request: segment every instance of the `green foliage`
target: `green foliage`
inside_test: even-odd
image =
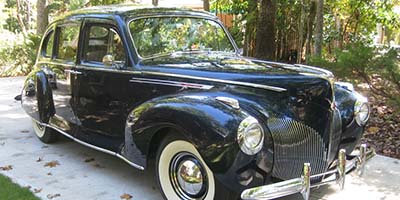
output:
[[[6,19],[6,24],[3,25],[3,29],[8,30],[14,33],[17,33],[22,31],[21,27],[19,25],[16,17],[10,16]]]
[[[115,4],[122,3],[125,1],[123,0],[89,0],[90,4],[90,5],[94,6],[101,5],[106,5]]]
[[[346,46],[345,50],[336,50],[332,59],[312,58],[308,61],[311,65],[320,66],[328,69],[334,72],[339,77],[355,83],[362,82],[367,83],[371,91],[375,94],[388,99],[392,103],[400,109],[400,63],[397,57],[397,53],[395,50],[391,50],[386,53],[379,53],[376,48],[364,45],[363,43],[355,43]]]
[[[27,75],[32,69],[35,63],[38,48],[40,44],[40,40],[41,40],[40,36],[33,34],[28,34],[27,36],[21,44],[12,44],[8,47],[0,50],[0,66],[7,66],[6,68],[0,71],[0,77],[9,76]]]
[[[324,18],[325,22],[324,29],[324,38],[326,43],[336,40],[342,42],[346,45],[351,43],[362,42],[371,44],[376,30],[376,26],[378,23],[385,27],[387,31],[398,28],[400,24],[399,19],[398,21],[399,16],[395,14],[393,10],[394,4],[392,0],[369,1],[359,0],[343,0],[339,1],[327,0],[325,7],[325,14]]]

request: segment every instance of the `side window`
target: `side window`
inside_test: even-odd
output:
[[[79,32],[79,26],[77,25],[69,25],[65,26],[59,27],[59,34],[58,47],[57,58],[72,62],[75,61],[78,46]]]
[[[83,60],[87,62],[91,62],[102,63],[106,65],[106,66],[117,65],[123,66],[125,62],[126,57],[125,56],[125,52],[122,41],[116,30],[108,26],[104,25],[91,25],[87,30],[86,34],[86,38],[84,46],[83,56]]]
[[[54,31],[52,31],[48,33],[45,38],[42,46],[42,55],[46,57],[52,57],[54,41]]]

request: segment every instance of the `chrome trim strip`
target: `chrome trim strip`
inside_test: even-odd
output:
[[[80,65],[76,65],[76,69],[82,69],[99,71],[110,72],[127,74],[144,75],[152,75],[165,76],[179,78],[183,78],[196,80],[209,81],[213,82],[229,84],[245,86],[264,89],[279,92],[283,92],[288,91],[284,88],[277,87],[259,84],[250,83],[237,81],[233,81],[220,79],[201,77],[187,75],[175,74],[159,72],[144,71],[122,70],[110,68],[92,67],[88,67]],[[212,89],[207,87],[203,89]],[[54,64],[50,62],[46,63],[52,64]],[[189,84],[193,84],[191,83],[186,83]]]
[[[187,88],[201,89],[205,89],[207,90],[212,88],[215,86],[200,84],[184,82],[182,82],[163,80],[156,79],[140,78],[133,78],[129,81],[131,82],[142,83],[154,84],[171,86]]]
[[[65,63],[50,61],[40,61],[35,64],[40,64],[38,65],[43,64],[58,65],[70,67],[74,67],[75,65],[74,63],[68,64],[69,63]]]
[[[166,76],[180,78],[184,78],[196,80],[210,81],[213,82],[231,84],[236,85],[247,86],[257,88],[265,89],[274,91],[279,92],[281,92],[288,91],[284,88],[283,88],[272,86],[258,84],[243,82],[238,81],[234,81],[218,79],[202,77],[198,77],[194,76],[177,74],[164,73],[160,72],[151,72],[143,71],[143,74],[147,75],[151,75]]]
[[[90,67],[81,65],[77,65],[76,68],[77,69],[91,70],[95,71],[110,72],[114,73],[131,74],[141,74],[143,73],[139,71],[129,70],[117,69],[110,67],[111,68],[99,67]]]
[[[333,73],[325,69],[320,68],[307,65],[299,64],[294,64],[294,66],[297,66],[301,68],[304,68],[308,69],[306,68],[313,70],[318,71],[325,74],[325,75],[329,77],[333,77],[334,76]]]
[[[49,124],[40,122],[37,120],[33,118],[32,119],[41,125],[44,126],[51,128],[59,132],[70,139],[80,144],[88,147],[99,151],[105,153],[115,156],[121,159],[130,165],[138,169],[143,170],[144,170],[144,167],[134,163],[130,161],[118,153],[105,149],[98,147],[80,140],[70,135],[58,128]]]

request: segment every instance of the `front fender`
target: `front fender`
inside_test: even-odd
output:
[[[211,97],[203,96],[183,95],[181,96],[173,96],[155,99],[142,104],[131,112],[127,120],[126,126],[125,137],[126,138],[124,152],[125,156],[140,165],[145,166],[151,140],[155,133],[162,128],[170,128],[178,131],[195,146],[209,167],[216,172],[228,169],[239,150],[235,137],[238,124],[248,115],[244,112],[230,107],[218,101]]]
[[[340,144],[339,149],[345,149],[347,153],[351,153],[359,142],[364,132],[365,126],[361,126],[356,123],[354,116],[354,105],[357,100],[357,92],[352,89],[347,88],[339,85],[335,85],[335,103],[341,114],[342,122],[342,132],[340,140]]]
[[[122,154],[129,160],[144,167],[146,167],[150,146],[155,133],[168,134],[168,132],[158,131],[164,128],[168,128],[177,131],[194,145],[208,166],[213,172],[217,180],[223,185],[233,191],[240,191],[247,187],[259,185],[266,182],[272,169],[273,162],[272,149],[272,140],[267,127],[264,127],[266,131],[266,137],[264,141],[264,148],[257,155],[250,156],[242,152],[239,147],[236,139],[237,129],[241,121],[250,115],[256,115],[253,110],[250,111],[249,106],[243,104],[243,108],[237,109],[231,107],[215,99],[215,94],[203,94],[191,95],[170,96],[152,100],[141,105],[132,111],[128,117],[126,125],[125,136],[125,144]],[[216,95],[223,95],[219,93]]]

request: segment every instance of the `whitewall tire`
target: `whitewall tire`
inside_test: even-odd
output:
[[[33,128],[36,135],[42,142],[47,143],[54,143],[57,139],[57,133],[53,130],[50,128],[43,125],[36,121],[37,120],[32,119]]]
[[[213,200],[215,195],[215,185],[214,176],[212,172],[205,163],[198,152],[192,144],[184,140],[178,139],[166,139],[160,147],[157,154],[156,169],[159,184],[165,198],[169,200],[186,199],[196,199]]]

